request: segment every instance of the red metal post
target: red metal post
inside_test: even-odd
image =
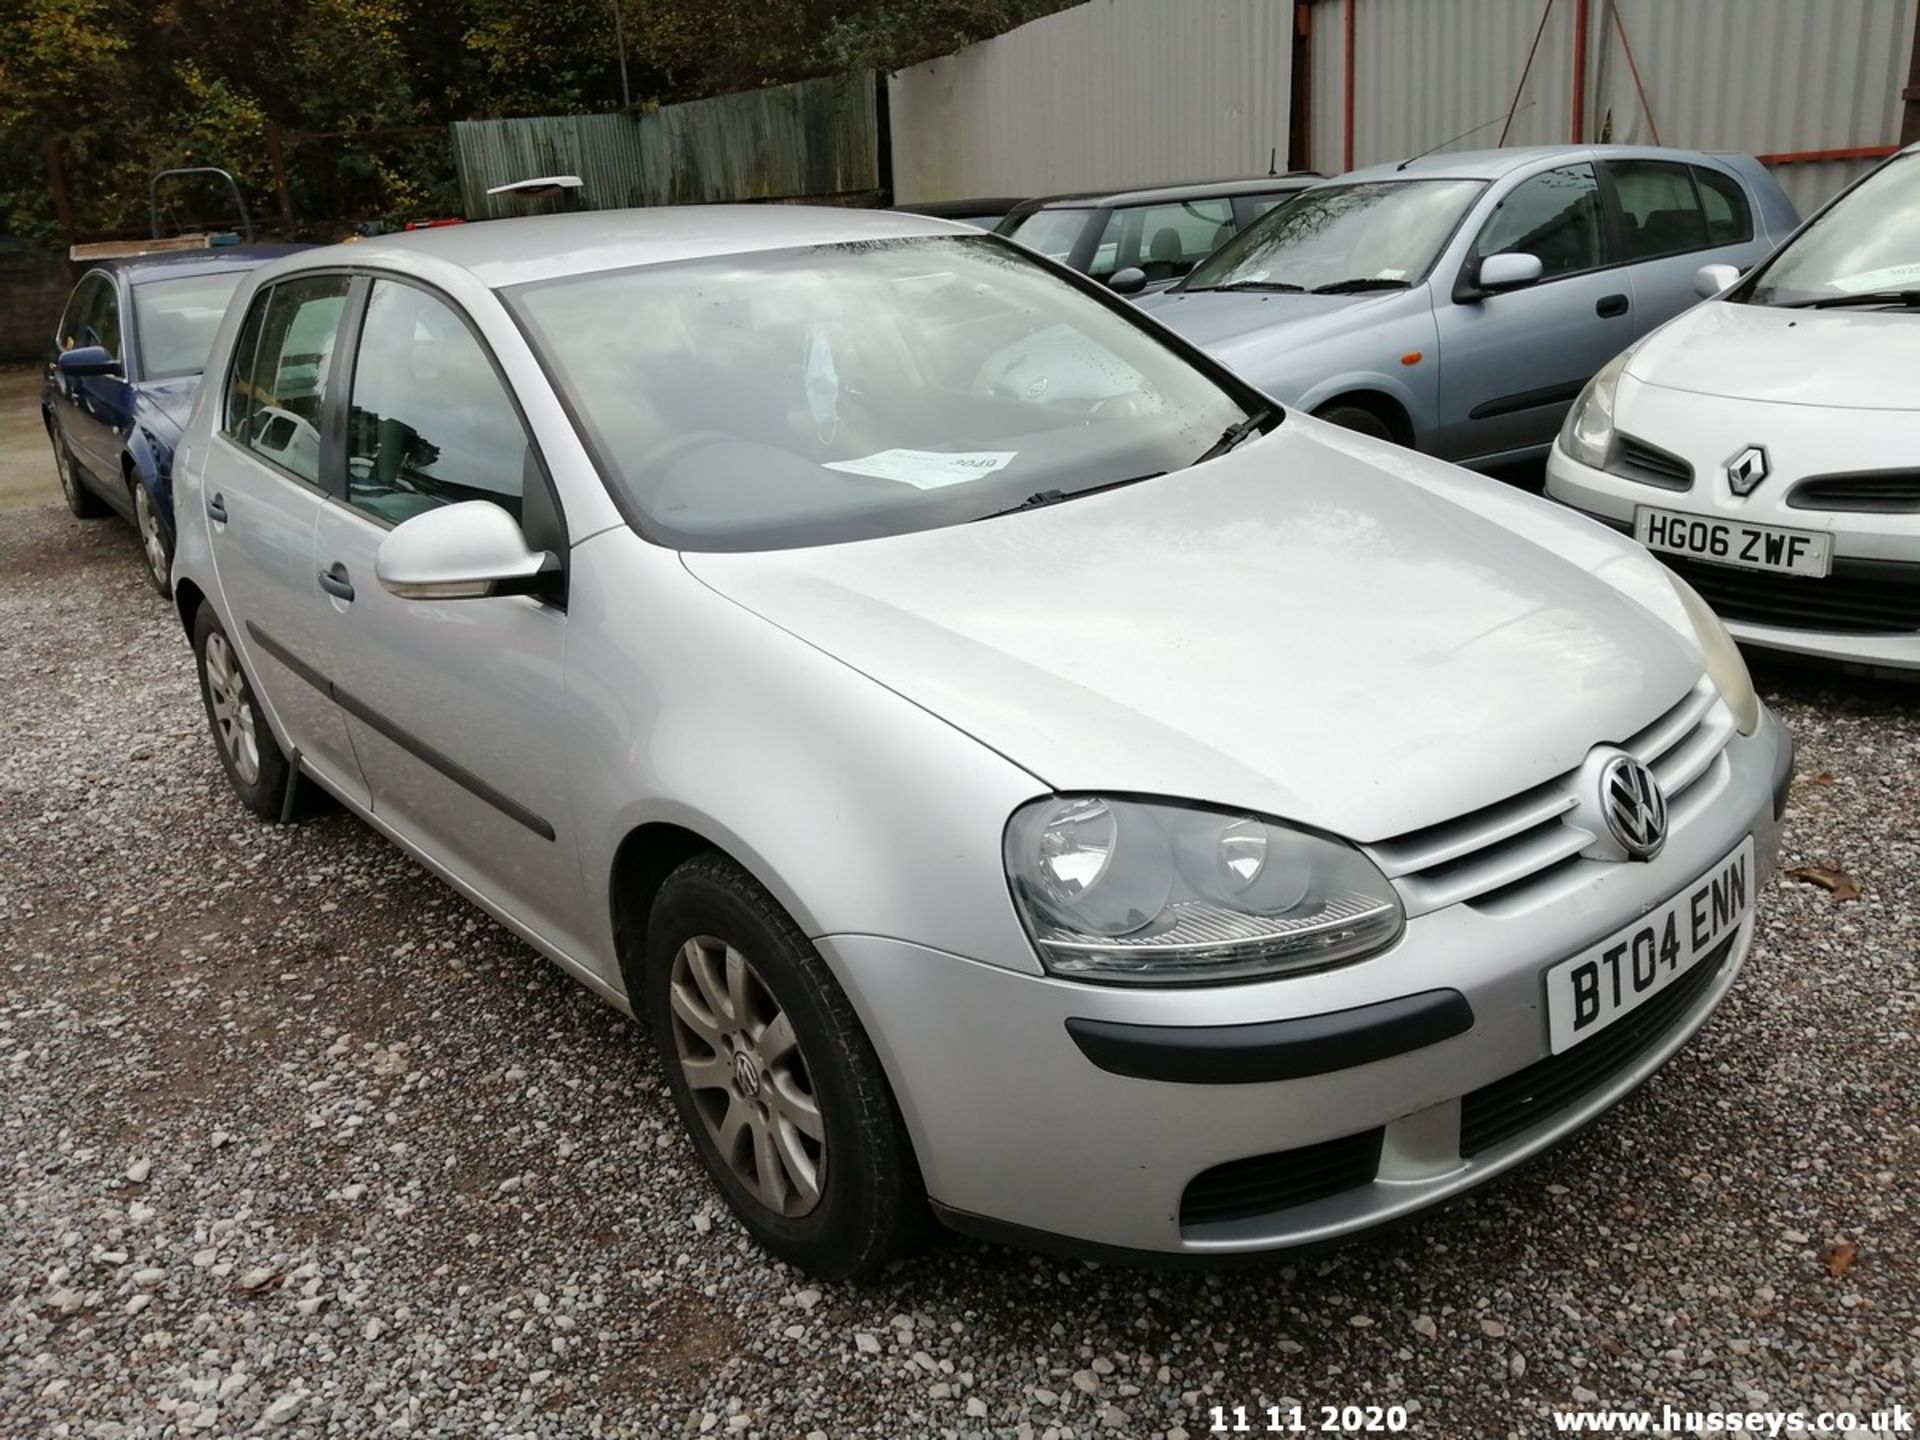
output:
[[[1553,11],[1555,0],[1547,0],[1538,26],[1497,143],[1497,147],[1504,147],[1534,62],[1548,21]]]
[[[1355,82],[1356,60],[1356,12],[1358,0],[1346,0],[1344,20],[1343,169],[1351,171],[1355,164]]]
[[[1882,159],[1897,153],[1901,146],[1881,145],[1817,150],[1809,150],[1773,153],[1755,156],[1762,163],[1769,166],[1871,159]]]
[[[1902,146],[1920,141],[1920,4],[1917,3],[1914,28],[1914,41],[1907,86],[1902,91],[1903,108],[1900,141]]]
[[[1313,165],[1312,132],[1312,0],[1296,0],[1294,11],[1294,34],[1291,52],[1292,62],[1289,149],[1289,170],[1310,169]]]
[[[1587,100],[1586,96],[1590,0],[1575,0],[1573,52],[1571,142],[1577,144],[1584,143],[1584,123]]]

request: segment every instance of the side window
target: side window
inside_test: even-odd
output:
[[[1222,198],[1160,204],[1113,211],[1090,273],[1101,279],[1118,269],[1137,266],[1145,270],[1150,280],[1163,280],[1183,276],[1235,232],[1231,200]]]
[[[1582,164],[1543,172],[1520,183],[1502,200],[1480,234],[1475,248],[1478,258],[1510,253],[1532,254],[1541,259],[1546,280],[1591,269],[1603,263],[1601,212],[1598,186],[1592,165]]]
[[[307,482],[320,484],[321,403],[349,283],[346,276],[320,276],[285,280],[273,288],[263,308],[252,365],[240,438],[249,448]]]
[[[484,348],[457,313],[436,297],[409,284],[374,281],[357,352],[348,423],[348,498],[350,505],[384,522],[397,523],[434,506],[476,499],[497,503],[519,519],[528,440],[517,413]]]
[[[1750,206],[1742,186],[1732,177],[1718,171],[1694,166],[1692,172],[1706,218],[1709,243],[1715,245],[1741,243],[1753,238],[1753,224]]]
[[[264,318],[271,294],[271,287],[258,291],[250,305],[234,348],[227,386],[223,430],[228,436],[244,443],[254,398],[254,372]]]
[[[104,346],[115,359],[121,358],[119,311],[116,289],[112,281],[98,273],[84,278],[71,297],[61,323],[61,349],[68,349],[96,345]]]
[[[1627,161],[1609,163],[1623,218],[1627,261],[1638,261],[1705,248],[1709,245],[1707,221],[1694,188],[1690,167],[1675,162]]]

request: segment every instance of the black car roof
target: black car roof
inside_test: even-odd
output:
[[[1181,200],[1301,189],[1326,177],[1312,171],[1295,171],[1280,175],[1268,175],[1116,190],[1067,193],[1036,198],[1022,203],[1018,208],[1025,211],[1054,208],[1101,209]]]

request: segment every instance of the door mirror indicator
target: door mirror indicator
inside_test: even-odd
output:
[[[103,376],[119,376],[123,373],[121,364],[102,345],[78,346],[60,353],[56,361],[57,368],[64,375],[76,377]]]
[[[1728,264],[1709,264],[1701,267],[1694,273],[1693,286],[1696,294],[1704,298],[1711,298],[1718,295],[1738,282],[1743,274],[1738,267]]]
[[[1526,287],[1538,283],[1544,275],[1544,264],[1538,256],[1526,253],[1512,252],[1488,256],[1479,262],[1477,281],[1479,289],[1489,292],[1498,292]]]
[[[399,524],[384,539],[376,556],[376,574],[382,586],[399,598],[417,600],[459,600],[513,594],[538,594],[559,583],[562,571],[558,558],[548,551],[536,551],[528,545],[518,523],[502,508],[487,501],[467,501],[426,511]]]

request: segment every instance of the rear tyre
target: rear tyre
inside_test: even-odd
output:
[[[1374,411],[1357,405],[1335,403],[1314,412],[1316,417],[1330,423],[1383,441],[1394,442],[1396,437],[1387,422]]]
[[[136,520],[148,576],[163,597],[171,597],[171,569],[174,545],[172,533],[160,515],[148,487],[136,477],[128,481],[132,489]]]
[[[56,433],[51,438],[56,469],[65,501],[71,513],[77,518],[86,519],[100,518],[109,512],[105,502],[86,487],[65,441]]]
[[[917,1239],[924,1229],[925,1201],[911,1148],[877,1058],[847,999],[820,956],[774,899],[733,862],[712,852],[685,862],[665,881],[651,910],[637,1007],[652,1025],[677,1110],[709,1172],[748,1232],[770,1253],[823,1280],[868,1276]]]
[[[262,712],[236,652],[210,604],[203,604],[194,619],[193,646],[203,700],[218,754],[232,790],[249,810],[265,820],[278,821],[284,809],[292,771]]]

